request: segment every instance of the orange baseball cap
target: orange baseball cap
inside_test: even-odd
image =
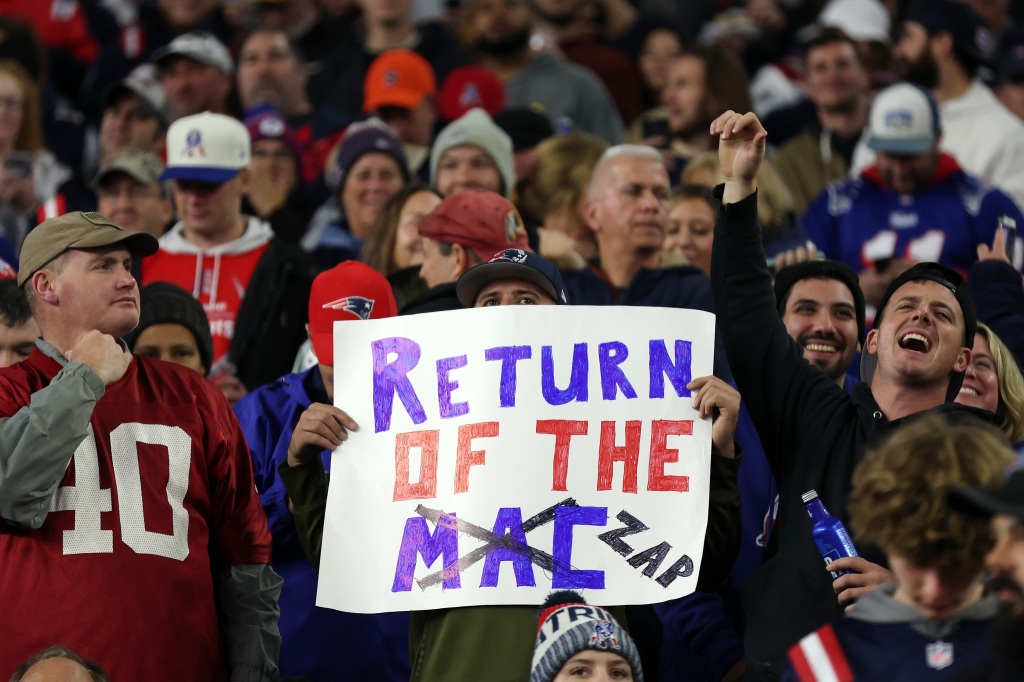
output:
[[[411,109],[419,105],[425,97],[437,91],[436,77],[430,64],[420,54],[408,49],[400,48],[387,51],[381,54],[370,64],[364,83],[364,112],[370,113],[387,106]]]

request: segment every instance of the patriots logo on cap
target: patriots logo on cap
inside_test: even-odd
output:
[[[386,86],[393,87],[397,84],[398,80],[398,74],[396,70],[392,68],[384,71],[384,82]]]
[[[525,227],[522,219],[518,212],[513,209],[508,212],[504,217],[505,233],[507,241],[512,242],[516,242],[521,234],[525,234]]]
[[[611,648],[620,649],[619,641],[615,635],[614,628],[610,622],[605,620],[594,621],[594,631],[590,638],[590,645],[595,646],[601,649],[607,649]]]
[[[322,309],[340,310],[344,310],[352,313],[361,319],[365,320],[369,319],[376,300],[357,296],[348,296],[323,305]]]
[[[278,137],[282,135],[285,129],[283,120],[274,117],[268,117],[259,122],[259,130],[261,134],[267,137]]]
[[[458,99],[459,103],[464,107],[468,107],[481,104],[482,100],[479,89],[475,83],[468,83],[463,89]]]
[[[503,261],[508,261],[520,264],[524,263],[527,258],[526,252],[518,249],[508,249],[497,253],[492,257],[490,262]]]
[[[896,128],[911,128],[913,124],[913,113],[906,109],[894,109],[885,112],[884,118],[884,122],[887,127]]]
[[[183,155],[191,158],[195,154],[205,157],[205,150],[202,143],[202,135],[200,129],[193,129],[187,133],[185,140],[185,146],[182,152]]]

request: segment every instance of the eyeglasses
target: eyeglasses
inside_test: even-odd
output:
[[[4,97],[0,99],[0,109],[8,109],[14,111],[19,111],[23,105],[23,100],[15,97]]]

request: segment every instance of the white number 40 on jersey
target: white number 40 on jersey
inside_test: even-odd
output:
[[[189,555],[188,536],[189,517],[183,503],[188,488],[192,440],[181,427],[124,422],[110,433],[110,442],[118,501],[121,535],[124,543],[137,553],[157,555],[182,561]],[[75,485],[58,487],[51,500],[50,511],[74,511],[74,527],[63,532],[63,554],[113,553],[113,531],[101,529],[101,514],[112,510],[111,488],[100,488],[98,456],[93,428],[89,425],[87,435],[74,453]],[[172,516],[172,535],[148,531],[145,526],[138,449],[139,442],[166,447],[169,459],[169,472],[166,493]]]

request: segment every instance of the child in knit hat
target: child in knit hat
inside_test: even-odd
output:
[[[608,611],[599,607],[588,605],[579,593],[572,591],[560,591],[550,595],[541,606],[530,682],[556,682],[564,680],[629,680],[643,682],[643,674],[638,650],[633,640]]]
[[[186,291],[175,285],[165,282],[153,282],[140,289],[140,320],[138,326],[123,339],[133,353],[173,362],[190,368],[206,376],[212,366],[213,344],[208,320],[202,305]]]

